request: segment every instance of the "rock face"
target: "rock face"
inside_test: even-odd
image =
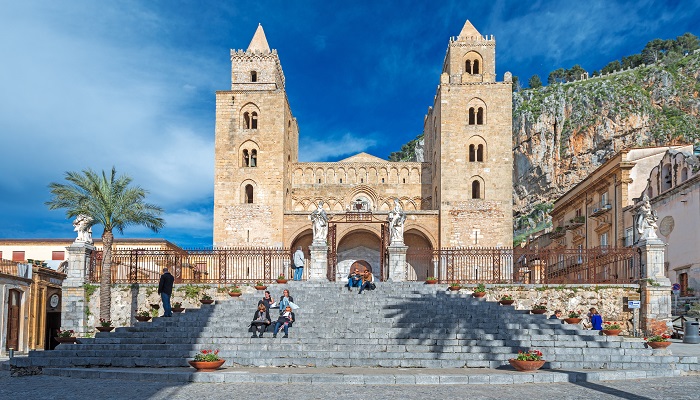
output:
[[[518,214],[528,214],[538,203],[551,202],[566,192],[617,152],[631,147],[665,145],[696,142],[700,136],[700,101],[697,96],[700,91],[700,52],[666,61],[662,64],[640,67],[586,80],[521,91],[513,94],[513,146],[514,152],[513,187],[514,211]]]

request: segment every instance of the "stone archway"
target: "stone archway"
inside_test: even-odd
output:
[[[337,259],[336,280],[341,281],[347,277],[351,267],[354,263],[362,261],[367,264],[377,280],[380,280],[379,269],[381,253],[381,238],[374,233],[363,229],[358,229],[345,234],[340,240],[337,247]]]
[[[311,229],[307,229],[297,235],[291,243],[290,252],[293,254],[300,245],[304,253],[305,263],[305,267],[303,273],[302,280],[308,280],[309,269],[310,263],[310,247],[312,243],[313,237],[313,233]],[[290,269],[290,274],[292,271]]]
[[[423,233],[416,229],[410,229],[404,233],[404,242],[408,247],[407,260],[407,281],[423,281],[429,276],[433,275],[432,251],[433,249],[430,241]]]

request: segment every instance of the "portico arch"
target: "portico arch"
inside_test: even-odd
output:
[[[432,259],[432,254],[433,246],[430,239],[422,232],[415,228],[407,230],[404,234],[404,242],[408,247],[407,260],[407,280],[412,281],[420,281],[424,280],[429,276],[434,275]]]
[[[337,249],[337,259],[336,280],[341,280],[347,276],[352,265],[359,260],[363,260],[368,263],[376,279],[380,280],[379,271],[381,252],[381,237],[374,232],[363,228],[350,230],[339,239]]]

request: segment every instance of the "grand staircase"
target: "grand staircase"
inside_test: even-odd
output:
[[[82,339],[80,344],[62,344],[52,351],[32,351],[27,357],[11,359],[14,368],[53,367],[187,367],[188,361],[201,349],[218,349],[227,366],[390,367],[441,368],[497,368],[503,366],[521,350],[537,349],[542,351],[547,362],[545,368],[569,370],[592,369],[672,369],[685,370],[697,368],[697,357],[674,357],[667,352],[648,349],[643,342],[605,336],[538,315],[534,315],[492,302],[474,299],[470,295],[445,291],[445,286],[414,283],[379,283],[376,290],[357,295],[357,288],[350,292],[340,283],[291,282],[286,285],[273,285],[268,288],[276,298],[287,287],[300,307],[289,338],[273,337],[268,331],[263,338],[252,338],[247,329],[262,293],[249,294],[193,309],[169,318],[157,318],[150,322],[137,322],[133,327],[121,327],[110,333],[97,333],[94,339]],[[272,310],[274,320],[278,311]]]

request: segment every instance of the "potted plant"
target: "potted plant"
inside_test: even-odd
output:
[[[54,338],[57,342],[62,343],[75,343],[77,339],[75,336],[75,334],[74,330],[63,330],[59,329],[57,333],[57,336]]]
[[[534,305],[530,312],[533,314],[543,314],[547,312],[547,303],[548,302],[544,301]]]
[[[144,310],[136,313],[135,318],[137,321],[144,322],[149,321],[151,318],[150,312],[146,310]]]
[[[187,362],[199,372],[210,372],[214,371],[223,365],[225,361],[218,356],[219,350],[201,350],[194,358],[194,359]]]
[[[499,301],[500,304],[505,305],[512,305],[514,302],[515,301],[512,296],[508,294],[503,294],[505,295],[502,295]]]
[[[572,310],[568,311],[568,317],[563,320],[568,324],[577,324],[581,322],[581,317],[580,319],[581,311],[579,310]]]
[[[111,321],[100,318],[99,321],[100,325],[95,328],[100,332],[109,332],[113,330],[114,328],[112,325]]]
[[[232,286],[228,292],[231,297],[238,297],[242,295],[242,292],[240,288],[236,286]]]
[[[284,274],[281,274],[277,277],[276,282],[279,284],[283,284],[287,283],[288,280],[286,278]]]
[[[518,371],[533,371],[538,369],[542,367],[546,361],[542,359],[542,353],[538,350],[530,350],[526,352],[519,351],[517,358],[512,358],[508,360],[511,365]]]
[[[666,334],[662,334],[660,335],[654,335],[650,337],[645,338],[647,346],[653,349],[662,349],[668,347],[673,343],[668,340],[671,336]]]
[[[484,297],[486,294],[486,289],[484,284],[483,283],[479,283],[474,290],[472,294],[474,296],[472,297],[479,298]]]
[[[428,276],[425,281],[426,284],[436,284],[438,280],[434,277],[432,276]]]
[[[184,309],[181,302],[174,302],[171,307],[171,311],[176,313],[180,313],[184,311]]]
[[[204,304],[212,304],[214,301],[211,296],[210,296],[207,294],[203,294],[200,300],[201,303]]]
[[[602,331],[603,334],[609,336],[618,336],[621,331],[621,325],[615,322],[604,322],[604,325]]]
[[[259,281],[255,283],[255,288],[258,290],[266,290],[267,288],[268,287],[261,282]]]
[[[461,284],[460,286],[459,281],[457,281],[449,284],[448,289],[451,291],[459,291],[461,288]]]

